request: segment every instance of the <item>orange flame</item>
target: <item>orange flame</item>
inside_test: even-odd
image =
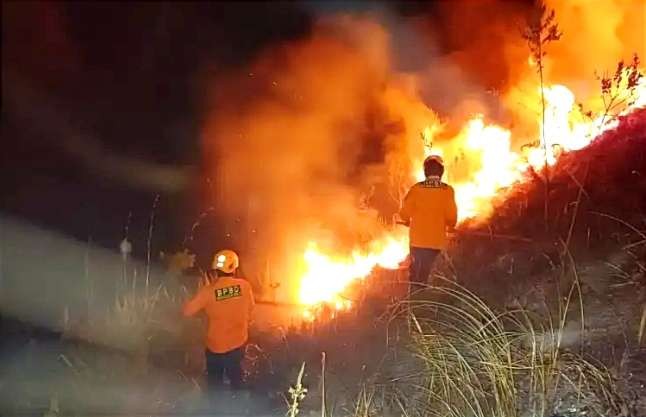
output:
[[[305,304],[311,305],[323,302],[334,303],[337,309],[341,310],[348,307],[348,303],[339,296],[354,280],[366,278],[376,266],[388,269],[395,269],[406,257],[408,253],[407,237],[405,233],[399,232],[371,242],[367,251],[355,250],[348,257],[327,255],[321,252],[315,243],[311,242],[304,255],[306,270],[301,280],[300,295],[300,301]]]
[[[269,48],[261,54],[247,73],[220,78],[212,90],[213,111],[205,118],[204,137],[207,161],[213,160],[219,182],[217,209],[230,218],[244,212],[247,223],[260,226],[252,241],[258,250],[256,271],[271,263],[272,276],[289,277],[276,291],[279,299],[297,298],[308,309],[306,315],[314,321],[320,302],[339,310],[349,307],[346,298],[349,287],[368,276],[375,267],[396,268],[409,252],[406,228],[389,229],[369,208],[372,200],[359,206],[357,199],[370,187],[380,187],[375,205],[382,215],[391,212],[411,185],[422,178],[422,161],[428,154],[441,154],[446,164],[445,180],[455,188],[460,222],[486,220],[494,208],[494,199],[505,196],[505,190],[522,181],[528,170],[556,164],[561,154],[586,147],[602,131],[615,125],[600,112],[592,117],[579,111],[578,102],[588,109],[604,108],[592,72],[613,70],[619,60],[643,49],[641,1],[600,0],[591,8],[582,0],[546,0],[547,8],[554,8],[565,39],[551,44],[542,64],[546,84],[541,92],[537,75],[538,63],[529,58],[526,46],[519,37],[514,17],[524,17],[527,10],[514,2],[465,2],[464,7],[439,6],[449,23],[450,52],[433,47],[437,35],[418,20],[404,22],[407,35],[404,44],[389,24],[371,16],[326,16],[315,24],[309,37]],[[419,41],[420,62],[401,62],[394,48],[413,46]],[[646,83],[642,80],[629,109],[646,105]],[[458,23],[466,21],[474,22],[469,29]]]
[[[530,166],[538,170],[546,164],[554,166],[560,154],[556,149],[566,152],[581,149],[591,143],[598,134],[613,127],[615,123],[603,123],[601,115],[590,121],[584,120],[575,105],[574,95],[566,86],[554,85],[545,88],[546,118],[542,135],[547,143],[547,156],[542,142],[528,149],[525,156],[512,150],[511,131],[495,124],[486,124],[482,115],[473,117],[450,143],[453,148],[457,145],[478,168],[470,171],[466,179],[453,184],[459,211],[459,222],[469,219],[486,219],[492,209],[492,198],[501,194],[503,190],[523,180],[524,174]],[[364,279],[377,267],[395,270],[408,254],[408,239],[405,230],[397,229],[369,244],[366,250],[355,249],[350,255],[326,255],[312,242],[303,255],[307,269],[301,279],[300,302],[306,305],[315,305],[321,303],[334,303],[337,307],[344,304],[341,295],[354,281]],[[425,157],[432,153],[446,156],[451,150],[443,149],[441,145],[433,145],[432,137],[438,133],[439,128],[427,126],[422,132]],[[646,82],[642,81],[637,89],[635,102],[624,113],[644,105],[646,100]],[[414,161],[414,170],[411,174],[411,182],[424,179],[421,158]],[[308,308],[303,315],[312,319],[312,312]],[[447,170],[450,177],[452,165],[447,163]]]

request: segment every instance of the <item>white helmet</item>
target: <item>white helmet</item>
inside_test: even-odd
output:
[[[233,273],[239,266],[239,257],[235,252],[231,250],[226,249],[220,251],[216,253],[213,259],[212,266],[213,269],[221,271],[225,273]]]

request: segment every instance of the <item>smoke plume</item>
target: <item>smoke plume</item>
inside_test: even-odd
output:
[[[220,191],[215,205],[225,217],[245,217],[254,231],[255,263],[262,257],[275,271],[273,280],[286,284],[298,273],[298,261],[310,241],[331,250],[350,251],[380,236],[414,177],[414,168],[424,158],[425,144],[441,150],[449,164],[448,180],[467,185],[457,192],[478,194],[484,185],[476,179],[501,163],[495,152],[515,150],[540,136],[536,120],[540,104],[537,73],[522,35],[533,9],[530,3],[488,1],[438,6],[436,20],[420,15],[402,19],[386,13],[321,16],[308,38],[267,48],[247,70],[209,80],[203,134],[204,152]],[[643,26],[636,21],[641,2],[619,2],[610,0],[595,2],[594,8],[580,2],[550,1],[546,6],[553,9],[564,38],[550,46],[545,59],[545,82],[570,84],[586,104],[599,92],[593,71],[612,70],[618,61],[643,48]],[[465,155],[464,146],[474,136],[498,141]],[[479,210],[489,212],[492,204],[487,200]],[[512,180],[493,183],[492,187],[507,186]],[[507,162],[510,168],[518,162],[511,157]],[[469,122],[480,113],[481,121]],[[286,289],[287,298],[295,291]]]

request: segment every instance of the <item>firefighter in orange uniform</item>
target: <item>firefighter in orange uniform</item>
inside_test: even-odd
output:
[[[409,271],[410,290],[412,291],[415,284],[423,284],[427,282],[435,259],[440,252],[447,247],[447,231],[455,227],[457,220],[457,209],[453,187],[441,181],[444,170],[444,165],[440,156],[429,156],[424,162],[424,171],[426,179],[412,186],[405,197],[399,215],[403,224],[409,226],[410,248],[411,261]]]
[[[232,389],[240,389],[242,384],[242,373],[241,364],[244,354],[244,348],[248,338],[248,329],[251,316],[254,306],[254,299],[251,286],[246,280],[234,276],[239,264],[239,259],[236,253],[230,250],[223,250],[215,254],[212,267],[215,271],[214,277],[210,278],[208,283],[199,289],[196,295],[184,305],[183,312],[184,316],[191,317],[204,309],[208,319],[208,329],[206,339],[206,348],[207,380],[210,389],[222,385],[224,373],[229,380]]]

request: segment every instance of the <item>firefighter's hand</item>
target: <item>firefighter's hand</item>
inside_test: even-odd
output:
[[[410,224],[410,222],[411,221],[402,219],[399,213],[395,213],[394,215],[393,213],[393,221],[395,224],[407,226],[407,228]]]

